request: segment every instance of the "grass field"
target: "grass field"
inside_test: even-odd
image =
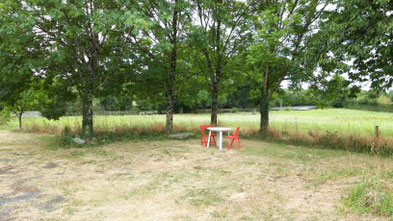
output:
[[[393,161],[388,158],[369,154],[348,152],[342,150],[320,149],[242,139],[242,150],[219,151],[216,147],[208,149],[201,147],[198,139],[179,141],[145,141],[119,142],[94,147],[63,149],[53,149],[49,142],[54,136],[5,131],[0,132],[0,220],[229,220],[392,220],[393,210],[392,198],[393,188]]]
[[[385,137],[393,137],[393,113],[389,113],[364,111],[343,109],[325,109],[321,110],[299,111],[270,111],[270,123],[271,127],[282,131],[295,131],[321,133],[328,131],[334,133],[348,135],[348,134],[368,136],[374,136],[375,132],[375,126],[379,126],[381,135]],[[95,116],[94,121],[95,128],[98,130],[103,129],[114,130],[117,128],[135,128],[140,127],[148,128],[154,126],[165,124],[165,115],[128,115],[124,116]],[[260,115],[253,115],[250,113],[226,113],[224,114],[219,114],[218,118],[219,124],[231,127],[241,126],[242,129],[259,130]],[[58,121],[49,121],[42,118],[24,118],[24,124],[26,128],[37,127],[48,127],[60,130],[67,126],[68,128],[80,127],[81,121],[81,117],[63,117]],[[178,114],[174,116],[174,123],[176,127],[186,130],[199,130],[199,125],[210,123],[210,114]],[[9,128],[17,128],[19,122],[15,119],[10,122]]]
[[[322,110],[298,111],[270,111],[270,132],[261,138],[283,141],[289,144],[322,146],[347,150],[362,151],[384,154],[393,154],[393,113],[388,113],[341,109],[326,109]],[[94,116],[94,126],[96,135],[103,138],[98,140],[115,141],[124,140],[145,134],[150,137],[152,133],[164,135],[165,127],[165,115],[129,115],[119,116]],[[58,121],[49,121],[43,118],[33,118],[25,117],[24,122],[24,131],[44,134],[48,133],[60,135],[73,135],[81,132],[81,117],[63,117]],[[219,126],[241,127],[239,134],[243,137],[258,137],[260,116],[249,113],[225,113],[218,116]],[[199,124],[210,124],[210,114],[175,114],[174,119],[174,133],[186,131],[200,134]],[[18,129],[18,121],[14,118],[7,126],[3,126],[3,129]],[[379,137],[375,136],[375,126],[379,126]]]

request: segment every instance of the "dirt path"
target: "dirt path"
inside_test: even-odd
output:
[[[364,168],[370,168],[374,171],[392,169],[392,163],[387,159],[378,159],[369,155],[354,154],[338,151],[311,149],[252,141],[242,140],[243,150],[222,151],[212,148],[207,150],[199,145],[197,140],[177,141],[116,143],[101,147],[50,151],[41,139],[35,135],[0,131],[0,220],[38,220],[42,219],[71,220],[384,220],[389,218],[365,216],[341,212],[342,200],[346,189],[359,181],[364,173]]]
[[[48,170],[55,167],[55,164],[51,164],[45,165],[45,160],[41,161],[39,156],[36,152],[42,143],[35,136],[31,134],[15,133],[7,131],[0,131],[0,220],[22,220],[40,216],[37,214],[50,213],[56,210],[58,204],[65,200],[60,191],[57,195],[47,189],[41,189],[36,183],[45,182],[44,178]]]

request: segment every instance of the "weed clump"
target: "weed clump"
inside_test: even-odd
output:
[[[373,179],[363,179],[360,183],[353,187],[349,189],[346,197],[344,200],[344,205],[352,211],[356,213],[365,214],[373,214],[379,216],[393,217],[393,200],[392,196],[387,187],[383,185],[383,183],[379,181],[380,179],[375,178]]]

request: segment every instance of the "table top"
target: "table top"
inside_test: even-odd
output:
[[[216,131],[228,131],[232,130],[232,128],[226,127],[211,127],[207,128],[207,130]]]

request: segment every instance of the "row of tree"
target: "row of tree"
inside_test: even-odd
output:
[[[173,127],[173,117],[175,100],[185,101],[202,90],[209,91],[211,99],[211,124],[217,125],[218,100],[220,96],[245,85],[250,87],[249,95],[260,107],[261,117],[260,128],[263,133],[268,127],[269,101],[275,93],[281,90],[280,86],[283,81],[288,81],[292,87],[298,87],[303,82],[309,82],[314,89],[324,91],[326,87],[335,87],[336,78],[329,80],[328,76],[348,73],[350,79],[358,81],[372,80],[375,88],[390,87],[393,78],[386,76],[392,76],[392,3],[388,0],[249,0],[245,1],[225,0],[27,0],[21,1],[3,0],[0,4],[0,100],[4,106],[12,107],[20,117],[26,107],[26,101],[36,101],[49,119],[57,119],[65,113],[64,108],[67,102],[82,100],[83,117],[82,126],[84,136],[91,137],[93,133],[93,98],[99,97],[131,95],[150,103],[166,103],[166,129],[169,133]],[[351,91],[355,93],[360,89],[352,84]]]

